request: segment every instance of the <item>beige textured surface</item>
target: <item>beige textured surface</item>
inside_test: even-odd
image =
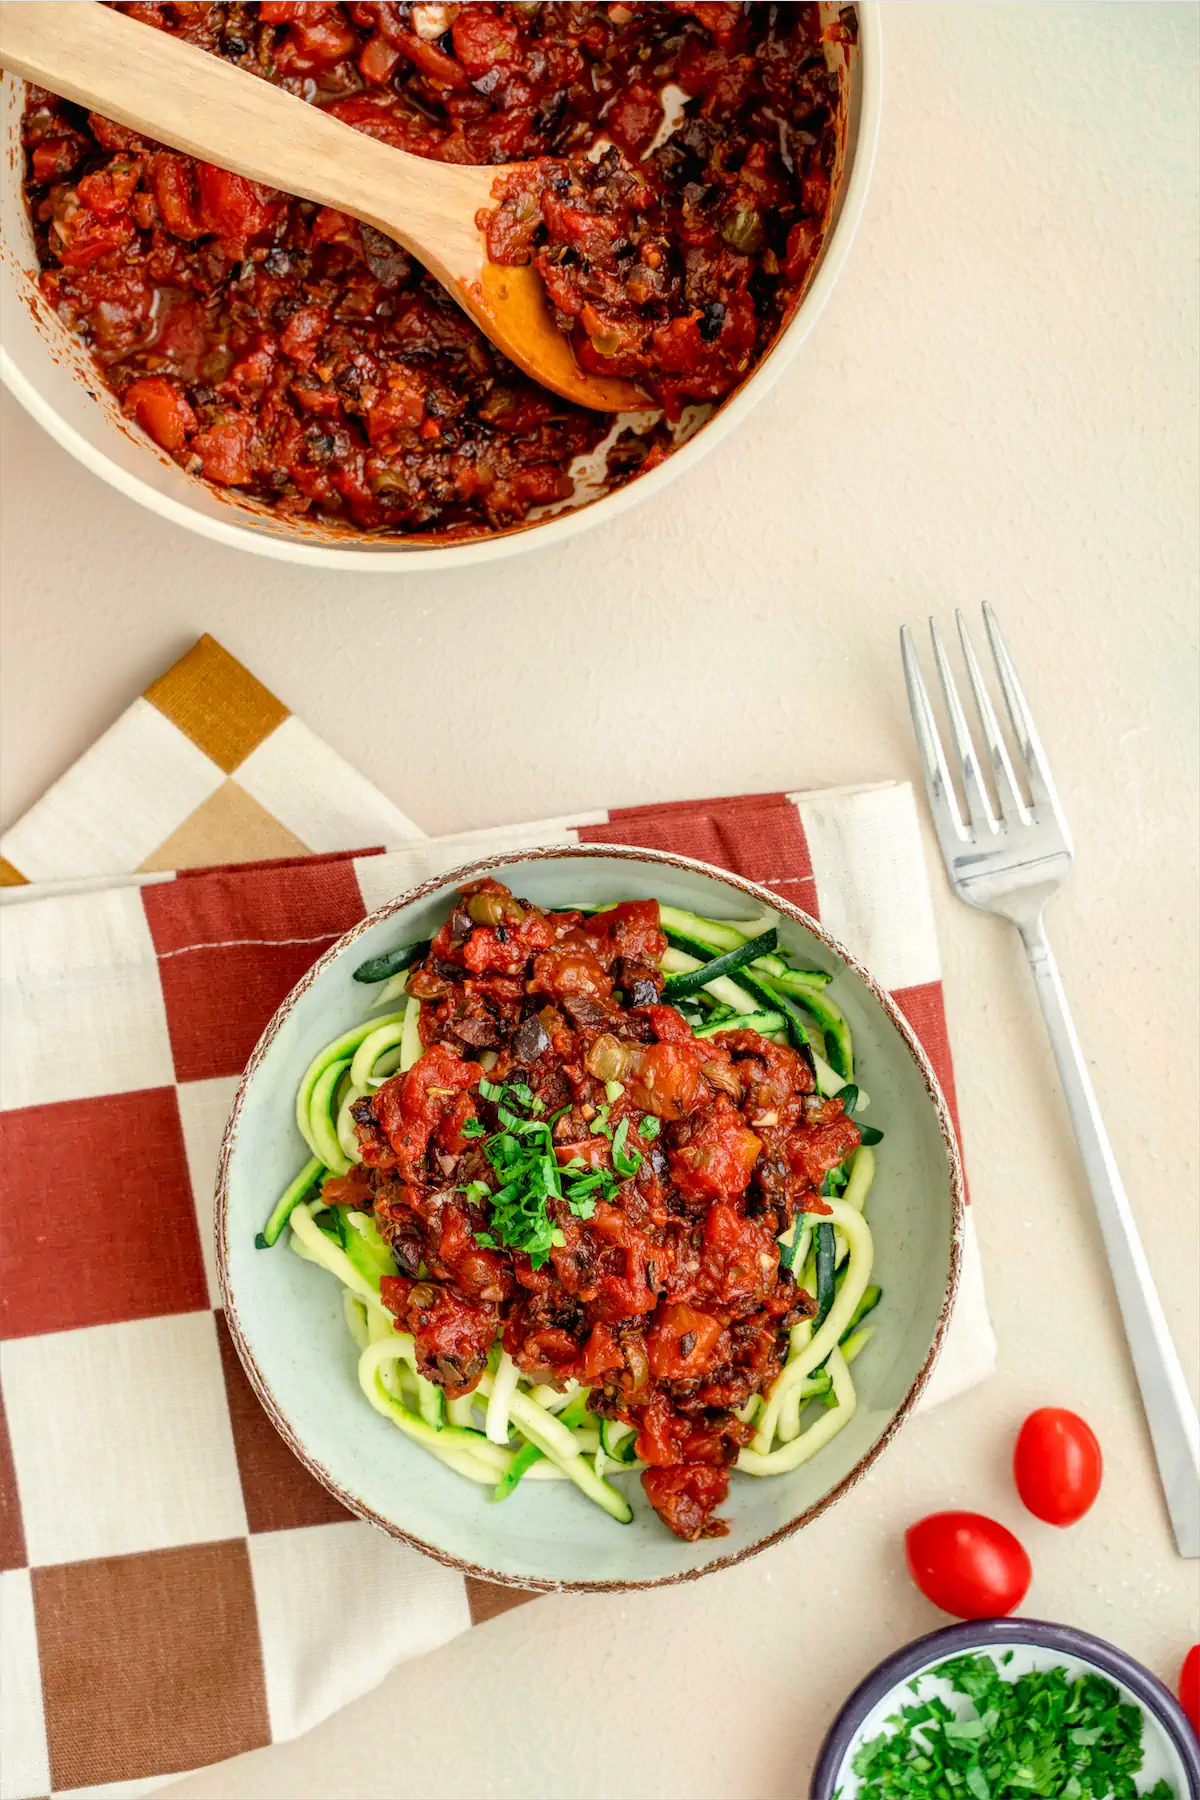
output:
[[[1051,919],[1111,1130],[1189,1373],[1197,1366],[1196,1046],[1197,12],[1192,6],[909,6],[885,8],[888,63],[881,161],[859,244],[827,313],[795,367],[744,431],[665,497],[560,552],[511,561],[485,583],[470,572],[392,580],[302,575],[177,535],[85,475],[7,401],[4,408],[4,819],[15,817],[166,664],[207,628],[430,831],[666,796],[806,785],[914,773],[894,636],[902,618],[992,599],[1025,666],[1077,833],[1078,875]],[[889,1648],[939,1622],[902,1573],[903,1525],[944,1504],[987,1509],[1021,1531],[1036,1564],[1028,1611],[1108,1634],[1169,1679],[1197,1629],[1197,1572],[1172,1554],[1096,1232],[1017,947],[1004,929],[962,909],[936,887],[970,1169],[1001,1349],[1001,1373],[985,1388],[911,1428],[862,1489],[798,1540],[712,1582],[644,1597],[540,1599],[405,1671],[307,1739],[184,1783],[178,1800],[484,1796],[771,1800],[802,1794],[814,1750],[840,1696]],[[1082,1526],[1062,1534],[1022,1516],[1006,1471],[1011,1437],[1024,1412],[1045,1401],[1077,1406],[1098,1428],[1108,1461],[1102,1500]]]

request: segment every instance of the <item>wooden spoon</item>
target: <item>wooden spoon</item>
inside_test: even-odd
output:
[[[438,280],[504,354],[534,380],[577,404],[603,411],[640,410],[652,404],[631,381],[588,374],[577,363],[569,342],[554,323],[535,268],[495,264],[475,220],[480,209],[494,207],[493,184],[517,165],[464,166],[440,163],[386,146],[288,93],[198,48],[89,0],[0,0],[0,64],[52,91],[164,144],[295,196],[333,207],[371,225],[402,245]]]

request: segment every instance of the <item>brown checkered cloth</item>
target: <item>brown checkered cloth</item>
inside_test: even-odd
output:
[[[0,1218],[4,1279],[0,1300],[0,1800],[49,1794],[134,1795],[205,1763],[300,1733],[374,1684],[389,1665],[427,1650],[526,1595],[465,1579],[355,1520],[294,1460],[253,1398],[223,1324],[213,1262],[212,1192],[217,1146],[242,1065],[271,1013],[320,951],[368,911],[415,882],[492,849],[575,842],[659,846],[733,869],[796,900],[863,956],[915,1024],[954,1104],[937,954],[913,796],[905,785],[653,806],[431,841],[208,638],[152,688],[0,843],[4,881],[0,1088],[8,1199]],[[989,1374],[995,1352],[970,1239],[966,1278],[935,1384],[942,1399]]]

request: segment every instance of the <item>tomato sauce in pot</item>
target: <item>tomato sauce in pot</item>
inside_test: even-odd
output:
[[[497,260],[534,262],[584,367],[634,376],[673,421],[688,403],[718,401],[755,365],[795,305],[823,239],[840,122],[840,87],[826,60],[825,37],[850,37],[851,23],[822,27],[815,4],[651,4],[350,4],[139,0],[120,9],[271,81],[386,143],[429,158],[478,164],[532,162],[502,189],[487,232]],[[612,421],[539,389],[509,363],[419,265],[373,228],[149,142],[111,121],[31,87],[23,120],[27,193],[46,297],[88,346],[127,414],[187,471],[287,515],[372,533],[464,532],[505,528],[573,494],[572,464],[606,437]],[[609,486],[656,466],[671,448],[663,425],[619,434],[606,455]]]

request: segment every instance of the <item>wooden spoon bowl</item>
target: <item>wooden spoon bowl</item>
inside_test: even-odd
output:
[[[391,148],[266,82],[192,45],[89,0],[3,0],[0,4],[0,64],[60,95],[175,149],[285,192],[345,212],[395,240],[430,272],[498,348],[533,380],[579,405],[602,411],[642,411],[652,404],[633,382],[586,373],[577,363],[569,341],[556,326],[535,268],[493,263],[475,216],[495,205],[494,185],[519,165],[466,166],[441,163]]]

